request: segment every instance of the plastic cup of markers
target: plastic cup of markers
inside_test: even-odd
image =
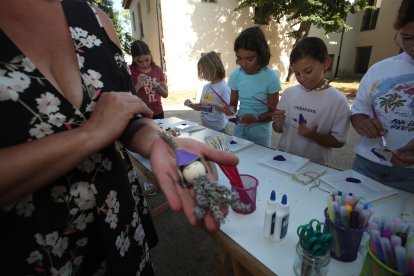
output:
[[[388,266],[379,260],[372,251],[370,247],[370,240],[368,240],[366,245],[367,249],[367,253],[364,262],[363,267],[361,271],[360,276],[369,276],[373,275],[378,276],[399,275],[404,275],[404,274],[393,269]]]
[[[247,210],[240,210],[232,206],[233,211],[240,214],[248,214],[253,213],[256,209],[256,197],[257,189],[258,183],[259,185],[258,179],[251,175],[245,174],[240,174],[240,178],[241,178],[243,184],[243,188],[241,188],[230,183],[231,185],[232,190],[238,193],[240,197],[240,202],[241,202],[250,206],[251,207]]]
[[[352,262],[357,258],[360,245],[364,233],[367,229],[368,225],[361,229],[351,229],[353,228],[346,229],[340,225],[331,221],[328,214],[327,208],[326,207],[324,212],[325,216],[325,224],[327,228],[327,232],[331,233],[332,237],[331,250],[331,257],[339,261],[346,262]]]

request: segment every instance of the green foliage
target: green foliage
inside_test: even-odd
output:
[[[114,10],[113,7],[113,1],[111,0],[90,0],[88,1],[94,4],[104,11],[111,19],[113,24],[121,43],[121,47],[124,52],[128,54],[130,54],[130,45],[132,41],[132,38],[129,32],[125,31],[122,27],[122,22],[126,21],[125,20],[125,15],[122,11],[120,12]]]
[[[256,23],[263,24],[268,22],[272,19],[279,23],[281,19],[285,18],[290,22],[292,27],[304,23],[310,23],[325,31],[325,34],[350,30],[352,27],[346,23],[346,15],[350,13],[355,13],[361,10],[374,9],[376,8],[369,5],[369,0],[355,0],[353,4],[346,0],[239,0],[239,6],[235,9],[238,10],[248,7],[254,7],[256,12],[253,19]],[[296,31],[291,31],[288,35],[297,39],[301,34]],[[310,29],[310,24],[306,24],[308,25]]]

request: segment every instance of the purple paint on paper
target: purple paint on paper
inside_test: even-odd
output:
[[[349,177],[347,178],[346,179],[347,182],[356,183],[361,183],[361,180],[357,179],[358,178]]]
[[[237,142],[233,140],[232,141],[231,139],[230,144],[237,144]]]
[[[377,150],[374,148],[373,149],[372,147],[371,152],[381,160],[387,161],[387,160],[384,155],[381,154],[375,151]]]
[[[305,120],[303,115],[301,114],[299,114],[299,124],[307,123],[306,122],[306,120]]]
[[[200,158],[200,156],[196,154],[194,154],[184,150],[176,150],[176,152],[177,166],[180,167],[191,163],[195,161]]]
[[[273,160],[280,161],[286,161],[286,158],[282,155],[278,155],[274,157],[273,156]]]

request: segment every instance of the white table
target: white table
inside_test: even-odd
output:
[[[249,252],[238,261],[254,258],[249,264],[244,264],[249,271],[270,271],[279,275],[294,275],[293,268],[293,263],[296,256],[296,246],[298,239],[296,231],[299,225],[308,223],[312,217],[324,221],[323,211],[327,204],[328,194],[316,187],[311,190],[309,188],[312,184],[304,185],[293,179],[291,175],[269,167],[258,162],[264,155],[271,154],[275,150],[254,144],[234,153],[241,159],[238,168],[239,172],[254,175],[260,182],[257,190],[256,209],[252,214],[246,215],[237,214],[230,209],[226,222],[221,227],[221,234],[227,235],[234,244]],[[267,200],[270,196],[271,190],[275,190],[280,201],[282,193],[287,194],[290,207],[290,215],[288,233],[283,241],[277,242],[263,237],[264,212]],[[373,202],[375,210],[374,216],[400,217],[404,200],[414,200],[414,195],[400,190],[398,194]],[[361,249],[357,260],[351,263],[340,262],[331,258],[328,275],[359,275],[362,267],[366,251]],[[204,129],[191,134],[190,137],[203,142],[205,136],[213,136],[219,133],[209,129]],[[218,183],[229,186],[229,182],[220,169],[218,169],[219,176]],[[313,163],[308,163],[304,168],[324,168],[331,172],[336,170]],[[162,120],[165,126],[180,119],[175,117]],[[138,155],[134,156],[149,168],[149,162]],[[249,269],[250,265],[255,263],[259,266],[264,265],[264,269]],[[323,188],[330,188],[324,184]]]

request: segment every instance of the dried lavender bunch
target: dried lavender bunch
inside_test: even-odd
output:
[[[194,187],[196,206],[193,211],[193,213],[197,219],[201,220],[209,210],[217,222],[223,223],[225,222],[225,218],[221,208],[230,206],[241,211],[246,211],[250,210],[250,205],[239,202],[239,194],[226,187],[210,181],[207,175],[207,169],[202,161],[201,157],[196,155],[194,156],[190,153],[188,160],[184,165],[177,164],[177,171],[180,176],[180,185],[185,188],[190,188]],[[188,153],[178,149],[171,136],[164,132],[160,131],[159,135],[167,144],[176,158],[178,164],[178,158],[184,155],[185,157]]]
[[[198,177],[194,179],[194,189],[196,197],[196,203],[198,205],[194,208],[193,213],[200,221],[209,210],[212,214],[216,221],[223,223],[225,222],[225,218],[221,208],[230,206],[239,210],[248,211],[250,208],[250,206],[239,201],[239,197],[238,193],[233,191],[222,185],[217,184],[210,181],[206,175]]]

